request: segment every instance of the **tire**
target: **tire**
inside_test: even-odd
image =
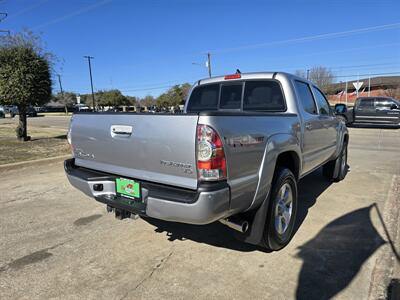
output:
[[[347,142],[345,142],[341,151],[338,157],[334,160],[327,162],[323,167],[323,174],[327,179],[331,181],[338,182],[344,179],[347,174],[348,169],[347,164],[347,159],[348,147]],[[335,173],[335,168],[336,164],[339,168],[339,169],[336,175]]]
[[[292,237],[296,220],[298,196],[297,191],[297,182],[295,177],[289,169],[285,168],[278,168],[275,172],[270,198],[269,208],[267,212],[266,222],[263,235],[264,241],[264,245],[267,249],[276,251],[281,249],[289,243]]]

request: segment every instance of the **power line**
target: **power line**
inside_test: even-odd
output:
[[[114,0],[104,0],[91,5],[90,5],[65,15],[54,19],[47,22],[34,27],[31,29],[35,30],[63,21],[64,21],[72,17],[73,17],[77,16],[94,9],[100,6],[102,6]]]
[[[382,31],[386,30],[390,30],[400,28],[400,23],[393,23],[381,25],[350,30],[330,33],[320,34],[302,37],[270,42],[254,44],[229,48],[225,48],[212,50],[210,52],[214,54],[218,53],[222,53],[258,48],[273,46],[278,45],[290,44],[304,42],[327,39],[344,37],[372,32]]]
[[[364,77],[362,76],[368,77],[373,76],[392,75],[400,75],[400,72],[384,72],[380,73],[358,74],[340,75],[336,76],[336,75],[330,77],[336,78],[355,77],[359,76],[360,77]],[[128,92],[143,91],[147,91],[163,89],[171,88],[177,85],[182,84],[182,82],[173,85],[157,86],[146,88],[136,88],[132,87],[132,89],[119,89],[122,92]],[[119,88],[117,86],[116,89],[118,89]],[[105,89],[101,89],[99,90],[103,90]]]
[[[31,5],[15,13],[10,15],[9,18],[10,19],[12,19],[18,16],[26,13],[37,8],[38,7],[49,1],[50,0],[42,0],[41,2]]]

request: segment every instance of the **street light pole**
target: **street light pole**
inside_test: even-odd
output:
[[[59,74],[57,74],[58,80],[59,82],[60,90],[62,98],[62,102],[64,103],[66,115],[68,113],[67,104],[65,102],[64,94],[61,81],[61,75]]]
[[[92,100],[93,104],[93,108],[94,112],[96,110],[95,106],[95,102],[93,86],[92,74],[91,67],[91,59],[94,59],[94,57],[90,56],[84,56],[84,58],[87,58],[89,67],[90,79],[91,84]]]

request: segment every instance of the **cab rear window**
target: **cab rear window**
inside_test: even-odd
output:
[[[187,112],[194,112],[214,110],[230,110],[257,111],[270,112],[285,111],[286,107],[283,93],[280,84],[274,80],[250,80],[248,81],[241,81],[233,83],[222,83],[205,85],[197,87],[193,90],[188,103]]]

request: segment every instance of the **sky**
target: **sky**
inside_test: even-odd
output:
[[[0,29],[18,32],[25,28],[41,35],[46,48],[58,58],[54,66],[54,77],[53,89],[56,93],[59,89],[55,74],[60,74],[64,90],[84,94],[90,92],[90,81],[87,60],[82,56],[89,55],[95,57],[92,61],[93,82],[95,91],[117,88],[127,95],[143,97],[147,95],[157,96],[173,85],[187,82],[192,83],[209,75],[205,64],[207,51],[211,53],[212,76],[234,73],[238,68],[243,72],[276,71],[293,72],[298,69],[306,70],[316,66],[324,66],[330,68],[338,82],[376,74],[400,75],[400,0],[282,0],[278,1],[198,0],[149,0],[145,1],[125,0],[0,0],[0,12],[8,13],[8,17],[0,22]]]

